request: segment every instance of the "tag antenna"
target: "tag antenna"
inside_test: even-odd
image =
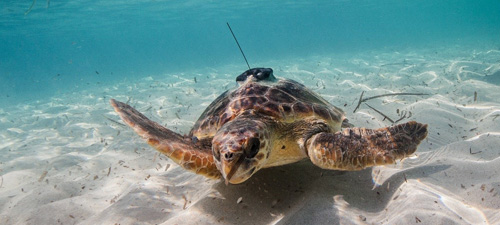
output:
[[[249,69],[250,69],[250,67],[245,55],[237,39],[230,26],[228,22],[227,21],[227,25],[232,35],[238,46],[240,51],[242,54]]]

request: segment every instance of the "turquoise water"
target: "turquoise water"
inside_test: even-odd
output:
[[[217,1],[111,0],[95,1],[73,0],[2,0],[0,4],[0,224],[315,224],[500,224],[500,150],[500,1],[448,0],[404,0],[256,1]],[[345,111],[350,123],[358,127],[376,129],[414,120],[428,125],[429,133],[413,155],[395,165],[379,166],[359,171],[341,171],[323,170],[306,160],[290,165],[262,169],[243,184],[226,186],[222,180],[210,180],[185,170],[149,146],[120,119],[109,104],[110,97],[128,103],[149,118],[180,134],[187,133],[210,103],[225,91],[237,86],[234,78],[248,68],[225,23],[230,23],[252,67],[272,67],[275,76],[296,80]],[[426,94],[418,95],[379,96],[400,92]]]
[[[410,47],[431,47],[449,43],[481,45],[498,42],[500,38],[500,1],[494,0],[475,1],[471,0],[457,0],[437,1],[431,0],[407,1],[390,0],[372,1],[359,0],[349,1],[194,1],[86,1],[82,0],[60,1],[36,1],[30,12],[31,1],[5,0],[0,2],[0,104],[16,104],[116,82],[126,78],[133,79],[151,75],[174,73],[212,68],[232,64],[241,64],[241,70],[235,71],[236,75],[245,69],[245,64],[226,26],[226,21],[231,24],[252,66],[265,66],[268,60],[389,48],[394,50]]]

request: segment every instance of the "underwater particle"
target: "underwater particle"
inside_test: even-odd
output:
[[[188,201],[185,195],[183,193],[182,198],[183,198],[185,202],[184,203],[183,208],[185,211]]]
[[[271,204],[271,208],[274,208],[279,201],[279,199],[277,199],[273,200],[273,202]]]
[[[26,15],[30,13],[32,9],[36,2],[36,0],[33,0],[32,4],[31,5],[27,11],[26,11],[24,15],[26,16]]]
[[[47,175],[48,171],[47,170],[43,171],[43,172],[38,180],[38,182],[42,182],[46,175]]]

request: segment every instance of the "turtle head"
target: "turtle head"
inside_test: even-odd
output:
[[[264,122],[247,118],[236,119],[225,124],[215,135],[212,142],[212,150],[217,167],[225,179],[226,183],[237,184],[245,181],[261,168],[265,164],[271,150],[270,143],[270,133],[267,129],[267,126]]]

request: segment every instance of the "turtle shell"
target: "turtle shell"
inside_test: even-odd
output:
[[[224,92],[209,105],[199,118],[192,129],[190,134],[200,139],[213,137],[217,131],[226,123],[239,116],[250,115],[257,119],[266,117],[278,122],[287,123],[291,123],[301,120],[314,118],[321,119],[327,122],[334,131],[340,130],[341,124],[344,118],[344,113],[341,109],[334,106],[329,103],[324,99],[296,81],[285,79],[275,79],[271,71],[272,80],[267,76],[259,76],[267,79],[261,79],[247,75],[250,70],[245,72],[245,76],[242,80],[242,75],[238,76],[239,81],[241,85],[235,90]]]

